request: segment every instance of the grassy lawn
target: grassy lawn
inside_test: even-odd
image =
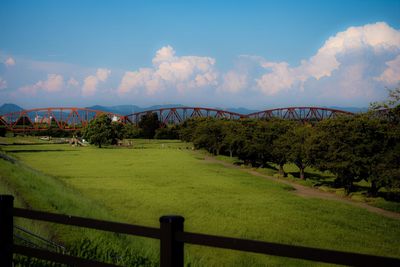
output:
[[[50,142],[48,141],[44,141],[39,138],[40,137],[28,136],[17,136],[15,137],[0,137],[0,145],[20,144],[45,144]]]
[[[293,163],[285,164],[284,169],[288,176],[283,178],[305,186],[318,188],[321,190],[335,193],[342,196],[346,196],[344,188],[334,188],[333,183],[335,179],[334,175],[328,171],[324,172],[319,171],[310,167],[305,168],[306,181],[299,179],[299,171],[297,166]],[[385,188],[381,188],[377,197],[368,197],[368,190],[370,186],[369,182],[362,180],[362,181],[354,183],[356,190],[347,196],[353,200],[367,203],[370,205],[391,211],[400,212],[400,202],[386,200],[388,199],[383,196],[389,193],[399,196],[400,192],[390,192]],[[264,168],[255,168],[256,171],[266,175],[278,177],[278,167],[273,164]],[[248,166],[243,166],[243,162],[236,157],[231,157],[223,155],[220,155],[215,158],[229,163],[249,168]],[[207,151],[201,151],[205,154],[209,154]]]
[[[68,145],[45,144],[40,146],[8,145],[0,148],[21,161],[23,165],[15,165],[0,159],[0,184],[3,192],[18,192],[24,200],[16,203],[22,206],[32,202],[32,208],[158,227],[158,217],[167,214],[178,214],[185,217],[185,230],[195,232],[252,239],[388,256],[400,257],[400,221],[387,218],[350,205],[326,200],[302,198],[295,195],[284,185],[216,164],[205,161],[201,153],[193,153],[191,145],[177,141],[163,141],[133,140],[133,148],[117,148],[72,147]],[[310,266],[310,262],[293,260],[187,245],[186,257],[191,266],[284,266],[291,265]],[[156,261],[159,247],[157,241],[134,238],[119,238],[114,235],[104,235],[85,230],[83,234],[79,231],[59,227],[51,234],[62,240],[67,238],[69,242],[77,242],[85,237],[111,244],[127,244],[147,257]]]

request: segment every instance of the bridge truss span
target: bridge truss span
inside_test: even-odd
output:
[[[164,124],[178,124],[190,118],[203,117],[223,118],[230,119],[236,119],[245,118],[246,115],[241,114],[224,110],[210,108],[194,107],[174,107],[170,108],[164,108],[139,112],[127,115],[127,120],[133,123],[137,124],[145,114],[146,115],[156,113],[160,121]]]
[[[268,119],[277,118],[307,122],[321,121],[322,120],[342,115],[353,115],[353,113],[340,110],[320,107],[294,107],[270,109],[249,114],[242,114],[220,109],[197,107],[177,107],[165,108],[143,111],[124,116],[119,114],[97,110],[74,107],[50,107],[25,110],[9,113],[4,115],[0,115],[0,126],[14,132],[22,132],[43,131],[51,129],[57,129],[65,131],[74,131],[86,126],[91,120],[102,114],[107,114],[114,122],[138,124],[144,115],[156,113],[162,125],[175,124],[179,124],[190,118],[204,117],[234,119],[243,119],[247,118],[258,119]]]
[[[51,107],[49,108],[41,108],[25,110],[9,113],[1,116],[0,124],[4,124],[7,129],[16,132],[43,131],[48,130],[51,128],[57,128],[66,131],[74,131],[80,129],[88,124],[88,122],[101,114],[106,114],[114,121],[125,122],[125,117],[121,115],[102,111],[83,108],[71,107]]]
[[[319,121],[326,119],[333,118],[339,115],[353,115],[353,113],[341,110],[321,107],[289,107],[283,108],[270,109],[258,112],[252,113],[247,115],[248,118],[265,119],[279,118],[282,119],[294,120],[306,122]]]

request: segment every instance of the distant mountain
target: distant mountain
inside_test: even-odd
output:
[[[85,107],[85,108],[93,110],[98,110],[108,112],[113,112],[111,111],[110,111],[110,107],[103,106],[99,105],[95,105],[93,106]]]
[[[158,105],[147,107],[141,107],[134,105],[127,105],[107,106],[96,105],[88,107],[87,106],[88,109],[99,110],[118,114],[122,115],[126,115],[134,113],[139,112],[150,110],[153,110],[162,108],[183,107],[183,105],[177,104],[168,104],[166,105]]]
[[[224,109],[231,112],[242,114],[245,115],[253,113],[260,111],[261,110],[254,110],[241,107],[237,108],[230,108]]]
[[[116,114],[126,115],[134,113],[139,112],[150,110],[154,110],[163,108],[184,107],[184,105],[180,104],[167,104],[163,105],[157,105],[146,107],[141,107],[134,105],[127,105],[109,106],[105,106],[97,105],[86,108],[97,110],[101,110],[107,112],[118,113]],[[217,108],[215,109],[220,109],[242,114],[248,114],[259,111],[240,107],[241,108],[227,108],[227,109]],[[203,106],[206,107],[208,106]]]
[[[184,107],[184,105],[178,104],[166,104],[164,105],[156,105],[148,107],[143,109],[143,111],[147,110],[151,110],[163,108],[167,108],[180,107]]]
[[[111,109],[114,111],[112,112],[123,115],[127,115],[133,113],[138,111],[136,110],[140,110],[142,109],[138,106],[134,105],[120,105],[116,106],[112,106]]]
[[[138,111],[135,110],[141,110],[143,109],[139,107],[134,105],[125,105],[111,106],[107,106],[95,105],[93,106],[87,107],[85,108],[96,110],[100,110],[102,111],[114,113],[122,115],[127,115]]]
[[[0,115],[2,115],[8,113],[15,112],[23,110],[23,108],[15,104],[7,103],[3,104],[0,108]]]
[[[354,113],[358,113],[367,112],[368,110],[368,108],[362,107],[341,107],[334,106],[330,107],[326,107],[329,108],[345,111],[346,111]],[[241,114],[249,114],[257,112],[262,110],[253,110],[245,108],[229,108],[225,110]],[[265,109],[269,109],[271,108],[267,108]],[[265,110],[264,108],[263,110]]]

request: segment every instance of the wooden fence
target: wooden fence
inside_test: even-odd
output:
[[[0,267],[11,267],[13,254],[18,254],[45,260],[76,266],[117,266],[111,264],[103,263],[49,251],[13,244],[13,221],[15,217],[44,221],[99,230],[158,239],[160,240],[160,267],[184,267],[184,244],[191,244],[271,255],[329,263],[354,266],[400,266],[400,259],[394,258],[361,254],[298,246],[225,237],[187,232],[183,231],[184,223],[184,218],[180,216],[161,216],[160,221],[160,228],[156,228],[85,218],[17,208],[13,207],[13,196],[7,195],[0,195]]]

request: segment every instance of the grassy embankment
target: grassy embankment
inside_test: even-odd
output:
[[[279,176],[278,170],[278,166],[273,164],[262,168],[254,168],[252,169],[260,173],[292,181],[305,186],[317,188],[321,190],[334,193],[341,196],[345,196],[355,201],[368,203],[369,205],[396,212],[400,212],[400,202],[396,201],[390,201],[389,199],[384,199],[388,196],[399,198],[400,192],[396,191],[389,191],[385,188],[381,188],[378,197],[371,197],[367,194],[370,187],[370,183],[366,181],[355,182],[355,191],[346,196],[344,187],[335,188],[334,184],[335,176],[331,173],[327,171],[323,172],[317,170],[311,167],[306,167],[305,172],[306,180],[299,179],[299,169],[294,163],[289,163],[284,166],[285,173],[286,172],[288,176],[284,178]],[[215,157],[218,159],[235,165],[239,165],[243,167],[251,168],[243,165],[243,162],[236,157],[232,157],[221,155]],[[208,154],[205,150],[203,153]]]
[[[13,163],[0,159],[0,194],[11,194],[15,196],[15,206],[59,213],[80,215],[87,217],[109,220],[115,220],[105,209],[55,177],[47,175],[28,166],[22,162]],[[77,256],[128,266],[157,266],[156,255],[148,255],[149,249],[132,248],[132,239],[125,236],[99,232],[82,228],[64,226],[16,218],[15,224],[62,245],[66,246],[68,253]],[[4,143],[18,144],[20,151],[27,149],[44,152],[49,145],[43,145],[32,138],[19,138],[12,140],[0,140]],[[43,261],[38,261],[20,256],[16,256],[16,266],[43,266]],[[20,145],[25,143],[36,144],[35,146]],[[56,264],[47,263],[51,266],[59,266]],[[63,151],[57,149],[49,151]],[[0,151],[5,149],[1,146]]]
[[[0,160],[0,172],[3,191],[18,193],[18,206],[29,204],[32,208],[157,227],[159,216],[167,214],[180,214],[186,218],[185,227],[188,231],[308,246],[389,256],[400,257],[400,222],[345,204],[326,200],[302,198],[293,194],[287,186],[219,165],[204,161],[202,155],[185,149],[191,145],[173,141],[154,141],[134,140],[134,149],[99,149],[92,147],[77,148],[67,145],[5,146],[1,148],[24,163],[16,165]],[[52,232],[44,233],[66,243],[82,245],[85,238],[93,241],[99,251],[120,250],[127,247],[133,249],[128,253],[133,259],[144,260],[134,255],[139,255],[157,262],[158,243],[152,240],[137,238],[131,238],[85,230],[81,231],[62,227],[52,227]],[[310,262],[193,246],[187,246],[185,258],[193,266],[262,266],[266,265],[281,266],[294,265],[309,266]]]

